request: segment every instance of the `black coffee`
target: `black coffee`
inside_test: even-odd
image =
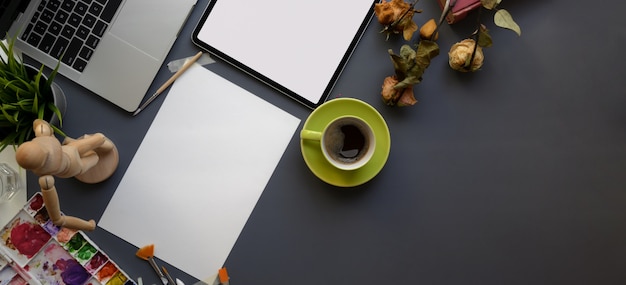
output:
[[[343,158],[356,158],[363,149],[365,147],[366,139],[359,129],[359,128],[353,125],[345,125],[341,127],[341,132],[343,133],[344,137],[343,145],[339,153]]]
[[[324,135],[323,141],[324,145],[324,150],[329,157],[336,162],[346,165],[357,163],[370,151],[370,143],[368,133],[369,131],[366,124],[355,118],[344,118],[330,125]]]

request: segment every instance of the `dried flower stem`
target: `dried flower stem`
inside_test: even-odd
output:
[[[477,28],[474,34],[475,38],[475,42],[472,54],[468,63],[467,62],[465,68],[469,68],[471,71],[473,61],[475,57],[479,43],[478,45],[480,38],[481,31],[480,33],[481,25],[481,16],[483,8],[481,5],[477,13]]]
[[[441,15],[438,23],[438,27],[442,25],[444,20],[449,12],[453,9],[456,4],[457,0],[451,0],[453,1],[447,0],[446,3],[446,5]]]
[[[410,6],[403,14],[402,16],[392,23],[392,25],[394,25],[401,21],[410,11],[414,10],[415,5],[419,2],[419,0],[415,0]]]
[[[448,14],[456,4],[457,0],[447,0],[446,2],[443,10],[438,23],[435,29],[430,38],[431,42],[433,40],[437,34],[440,27]]]

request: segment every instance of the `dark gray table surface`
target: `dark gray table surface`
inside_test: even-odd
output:
[[[626,21],[623,1],[505,1],[500,6],[509,10],[522,29],[522,37],[494,26],[489,16],[483,18],[494,38],[494,46],[485,50],[486,61],[480,72],[466,74],[453,71],[447,65],[447,49],[473,31],[474,19],[471,15],[463,23],[442,26],[439,42],[442,51],[425,73],[421,84],[414,87],[419,104],[401,109],[383,105],[379,93],[383,78],[394,73],[387,49],[398,51],[403,42],[398,36],[386,41],[376,20],[371,23],[334,89],[332,96],[355,97],[370,103],[385,117],[391,133],[391,151],[386,165],[374,179],[361,186],[345,189],[328,185],[310,173],[300,154],[299,137],[295,134],[225,264],[234,284],[626,284],[626,88],[624,66],[626,59]],[[136,118],[64,78],[57,79],[69,99],[63,129],[70,137],[101,131],[115,142],[121,154],[119,168],[111,179],[96,185],[83,184],[73,179],[56,180],[64,213],[99,220],[165,96],[160,97]],[[137,248],[99,228],[87,234],[134,278],[141,276],[146,284],[159,283],[148,263],[134,256]],[[206,67],[305,121],[311,111],[220,60]],[[198,52],[189,37],[208,0],[200,0],[166,62]],[[440,14],[435,0],[423,0],[415,6],[425,12],[414,17],[418,25]],[[171,74],[163,67],[149,93],[154,92]],[[172,274],[190,285],[197,281],[169,265]],[[36,177],[28,175],[28,196],[38,191]],[[176,190],[154,189],[164,195]],[[245,31],[233,31],[233,36],[245,36]],[[342,21],[320,17],[320,21]]]

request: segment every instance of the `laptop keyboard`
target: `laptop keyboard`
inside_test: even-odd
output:
[[[80,72],[84,70],[95,48],[96,48],[123,0],[42,0],[37,10],[22,36],[22,40],[57,59],[61,59],[62,62]]]

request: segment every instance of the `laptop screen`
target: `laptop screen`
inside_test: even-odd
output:
[[[9,29],[19,13],[19,12],[23,12],[28,5],[30,1],[26,0],[0,0],[0,38],[4,39],[6,36]]]

